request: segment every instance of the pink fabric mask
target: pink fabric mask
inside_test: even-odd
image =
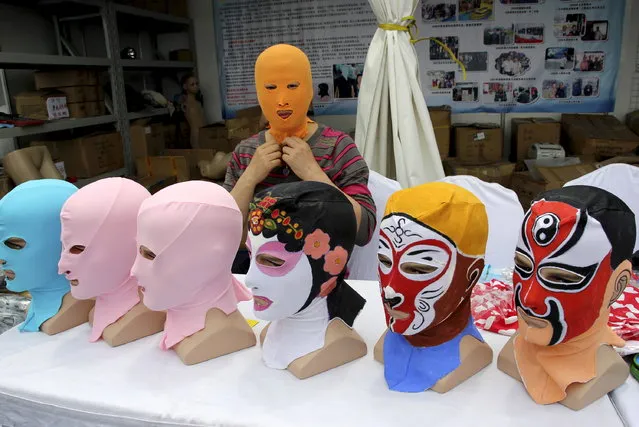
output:
[[[236,310],[238,301],[251,300],[251,295],[247,288],[232,276],[231,267],[242,236],[242,215],[233,197],[219,185],[203,181],[190,181],[172,185],[157,193],[143,203],[138,215],[137,243],[140,248],[132,273],[144,288],[144,304],[152,310],[167,310],[167,317],[161,349],[169,349],[182,340],[204,328],[207,312],[213,308],[218,308],[228,315]]]
[[[136,235],[137,213],[144,200],[150,197],[150,193],[141,185],[131,180],[123,178],[107,178],[92,183],[82,188],[70,197],[64,205],[60,214],[62,229],[61,235],[62,252],[58,267],[59,273],[64,274],[71,283],[71,292],[74,297],[80,299],[96,298],[92,331],[89,341],[94,342],[100,338],[105,328],[116,321],[140,302],[137,281],[131,276],[130,271],[137,255]]]

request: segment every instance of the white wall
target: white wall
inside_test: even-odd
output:
[[[207,113],[207,118],[210,122],[220,120],[222,116],[222,107],[216,49],[212,1],[189,0],[191,18],[194,22],[198,61],[198,71],[205,96],[205,106]],[[626,8],[621,58],[618,74],[616,104],[614,114],[622,121],[630,108],[631,94],[630,90],[632,79],[635,74],[635,63],[639,41],[639,0],[626,0]],[[348,132],[355,129],[356,115],[329,116],[319,116],[321,122],[332,127]],[[485,122],[501,124],[501,114],[479,113],[481,114],[463,114],[453,115],[453,123],[464,123]],[[511,128],[511,119],[519,117],[551,117],[559,119],[561,115],[544,113],[536,114],[505,114],[505,155],[509,155]]]

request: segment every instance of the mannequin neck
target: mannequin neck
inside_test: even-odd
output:
[[[235,310],[228,311],[227,306],[230,300],[233,300],[235,308],[237,303],[233,286],[233,277],[229,272],[227,275],[221,276],[204,284],[193,295],[190,302],[174,307],[167,309],[167,316],[175,318],[184,317],[188,317],[196,313],[204,313],[213,308],[219,308],[227,314]]]
[[[96,299],[96,305],[101,305],[103,304],[108,305],[113,302],[131,298],[137,296],[139,292],[138,289],[138,282],[134,277],[130,276],[115,289],[111,291],[97,296]]]

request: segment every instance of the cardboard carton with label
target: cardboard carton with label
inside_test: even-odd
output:
[[[512,131],[510,160],[514,162],[521,161],[527,158],[530,147],[537,143],[560,144],[561,132],[561,123],[553,119],[547,118],[516,118],[512,120]]]
[[[440,106],[438,107],[429,107],[428,110],[434,131],[439,152],[441,160],[449,157],[450,152],[451,124],[451,106]]]
[[[584,159],[591,160],[625,155],[633,153],[639,146],[639,136],[631,131],[627,126],[619,121],[616,117],[609,115],[581,114],[562,114],[562,129],[566,137],[564,143],[568,151]]]
[[[472,124],[468,125],[459,125],[455,127],[455,149],[457,161],[461,164],[466,165],[479,165],[499,162],[502,160],[503,148],[503,133],[501,127],[491,124]]]

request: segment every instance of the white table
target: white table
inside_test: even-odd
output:
[[[635,378],[630,376],[622,386],[610,393],[611,398],[621,417],[624,421],[626,427],[639,427],[639,383]]]
[[[521,384],[499,371],[494,364],[447,394],[441,395],[431,391],[409,394],[388,391],[383,376],[383,367],[372,359],[372,347],[385,328],[383,312],[376,282],[350,281],[353,286],[369,301],[354,325],[369,346],[369,355],[357,361],[303,381],[297,379],[288,372],[269,369],[262,364],[259,346],[193,366],[184,366],[173,352],[163,352],[158,347],[160,335],[152,336],[118,348],[111,348],[103,342],[88,343],[89,325],[83,325],[53,337],[38,333],[19,333],[15,328],[0,336],[0,425],[17,426],[59,426],[200,425],[297,427],[318,426],[490,426],[545,426],[614,427],[623,425],[609,398],[605,397],[578,413],[559,405],[538,406],[530,399]],[[486,341],[494,348],[495,357],[506,341],[506,337],[485,332]],[[241,310],[250,318],[252,310],[250,304],[243,303]],[[255,328],[257,333],[264,326],[261,322]]]

